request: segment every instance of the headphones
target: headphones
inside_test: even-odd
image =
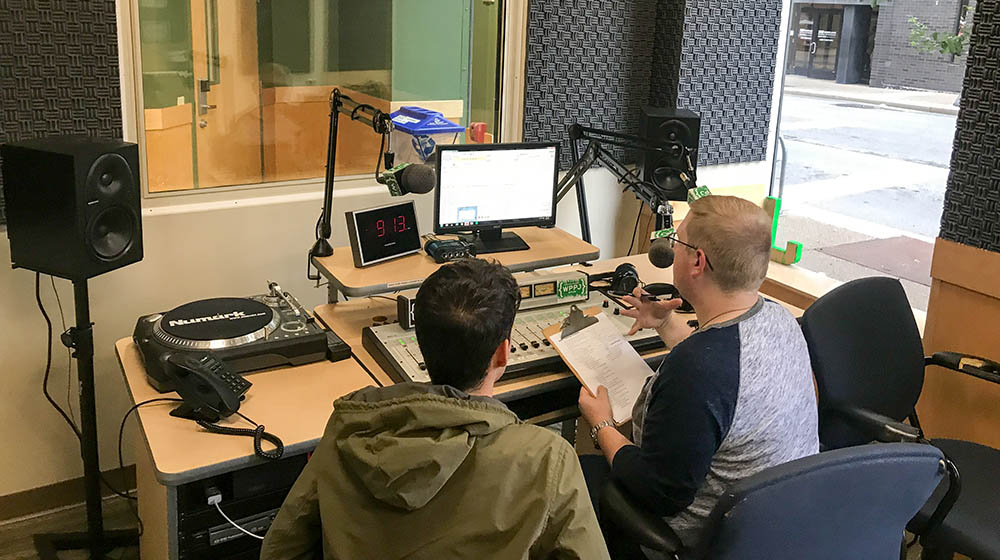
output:
[[[639,286],[640,280],[636,269],[634,265],[630,263],[623,263],[617,267],[612,276],[610,283],[609,291],[614,294],[619,295],[631,295],[635,288]]]

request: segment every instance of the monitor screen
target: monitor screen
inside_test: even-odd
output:
[[[557,181],[558,143],[521,143],[517,144],[484,144],[445,146],[438,147],[438,183],[435,192],[435,233],[478,231],[515,226],[551,226],[555,224],[555,186]]]

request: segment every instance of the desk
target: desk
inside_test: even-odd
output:
[[[351,247],[335,248],[333,256],[314,258],[314,263],[321,275],[329,280],[329,303],[336,303],[338,291],[349,297],[361,297],[374,294],[418,288],[422,281],[441,266],[428,257],[423,251],[365,268],[355,268]],[[599,249],[558,228],[521,227],[509,230],[520,236],[530,246],[528,250],[490,254],[485,257],[495,259],[513,272],[524,271],[590,261],[599,258]]]
[[[190,487],[211,479],[269,463],[254,456],[251,438],[212,434],[204,431],[192,421],[171,417],[168,413],[179,403],[163,402],[143,406],[136,412],[144,444],[138,444],[136,470],[140,514],[145,530],[139,542],[142,560],[179,557],[179,525],[184,522],[184,514],[178,512],[178,498]],[[285,446],[285,457],[299,456],[313,449],[322,435],[336,399],[375,382],[353,358],[333,363],[327,361],[257,373],[247,376],[253,384],[240,411],[282,439]],[[128,390],[134,403],[158,397],[177,397],[176,393],[159,394],[147,383],[140,355],[131,338],[123,338],[115,346]],[[219,423],[239,427],[249,427],[235,415]],[[228,498],[223,487],[223,505]]]
[[[535,374],[506,381],[501,378],[496,387],[496,396],[516,411],[529,410],[533,412],[529,418],[520,413],[523,419],[541,424],[559,421],[576,415],[576,398],[569,399],[574,393],[578,393],[579,384],[570,372],[564,368],[560,371]],[[355,354],[382,386],[392,385],[393,381],[362,345],[361,328],[373,325],[372,316],[383,316],[392,320],[396,318],[396,302],[385,299],[368,297],[344,302],[324,304],[316,307],[313,314],[351,346]],[[645,283],[672,282],[672,271],[668,269],[656,269],[649,262],[645,254],[594,262],[591,266],[577,265],[554,269],[555,271],[582,270],[592,275],[615,270],[622,263],[629,262],[635,266],[639,276]],[[801,316],[803,310],[782,302],[796,317]],[[541,401],[538,406],[518,406],[530,399]]]

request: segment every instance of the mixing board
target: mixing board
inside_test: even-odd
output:
[[[586,300],[564,303],[541,308],[519,311],[516,317],[511,338],[511,351],[509,363],[503,378],[508,379],[539,372],[566,370],[561,358],[545,338],[542,331],[550,325],[562,322],[569,312],[571,305],[576,304],[582,309],[600,306],[615,321],[624,337],[634,323],[631,318],[614,314],[619,305],[599,292],[591,292]],[[362,332],[363,345],[395,382],[428,382],[429,378],[416,338],[415,331],[403,329],[399,323],[364,328]],[[642,354],[665,346],[653,330],[643,330],[626,339]]]

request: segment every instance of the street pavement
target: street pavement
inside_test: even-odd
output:
[[[783,196],[783,217],[779,230],[778,240],[793,239],[806,244],[802,266],[844,280],[884,273],[817,252],[819,248],[843,243],[903,235],[931,242],[938,234],[956,121],[956,116],[924,111],[916,111],[850,101],[785,94],[781,128],[787,149],[787,164]],[[925,309],[930,290],[927,286],[903,281],[913,306]]]

